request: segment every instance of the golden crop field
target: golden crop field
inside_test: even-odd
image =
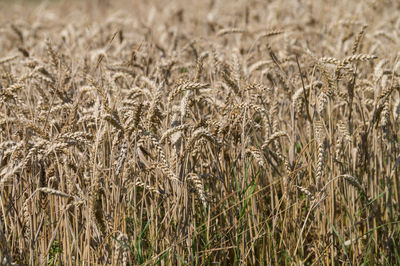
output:
[[[400,2],[380,0],[349,1],[345,0],[319,1],[282,0],[128,1],[87,0],[81,1],[0,1],[0,264],[9,265],[400,265]]]

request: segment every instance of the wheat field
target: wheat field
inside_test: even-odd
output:
[[[0,236],[1,264],[12,265],[400,265],[400,56],[400,2],[383,0],[347,1],[246,0],[168,1],[114,1],[89,0],[85,1],[1,1],[0,6]]]

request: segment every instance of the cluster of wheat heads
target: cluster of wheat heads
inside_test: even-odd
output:
[[[30,14],[16,5],[4,7],[10,10],[0,27],[0,239],[1,263],[10,264],[88,265],[186,264],[191,265],[218,264],[396,264],[400,263],[400,204],[399,164],[400,64],[396,50],[400,47],[395,3],[381,1],[337,1],[333,4],[300,3],[287,0],[267,3],[252,1],[196,3],[153,1],[148,4],[115,2],[95,10],[91,1],[34,6]],[[341,13],[347,6],[361,14],[356,20]]]

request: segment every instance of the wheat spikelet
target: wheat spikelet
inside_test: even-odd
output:
[[[57,139],[62,140],[72,141],[76,142],[80,142],[88,144],[88,140],[92,140],[93,139],[93,135],[91,133],[79,131],[74,131],[76,132],[71,132],[65,133],[58,137]]]
[[[335,148],[335,157],[336,161],[340,162],[342,157],[344,156],[344,144],[343,137],[339,136],[336,141]]]
[[[242,80],[243,75],[242,71],[242,67],[240,63],[238,55],[237,56],[238,51],[232,54],[233,62],[233,71],[232,75],[234,80],[235,80],[236,84],[240,84],[240,83]]]
[[[197,174],[193,173],[189,173],[186,178],[192,182],[193,182],[194,187],[195,187],[201,201],[205,209],[207,207],[207,203],[206,194],[200,178]]]
[[[145,76],[141,76],[140,79],[143,82],[151,89],[152,93],[154,93],[158,91],[159,91],[160,88],[159,87],[154,81]]]
[[[173,127],[164,132],[160,139],[159,143],[164,143],[165,140],[172,135],[177,132],[182,131],[188,128],[190,126],[186,125],[178,125],[180,126]]]
[[[361,30],[357,36],[353,45],[352,52],[353,55],[355,55],[359,49],[362,41],[362,39],[365,33],[365,31],[368,26],[368,25],[365,24],[363,25]]]
[[[46,172],[45,167],[43,163],[40,163],[39,178],[39,187],[46,187],[47,185]],[[48,200],[47,193],[41,193],[40,196],[40,206],[41,210],[46,210],[47,208]]]
[[[239,87],[236,81],[233,79],[231,71],[226,68],[222,71],[221,70],[221,75],[224,81],[228,88],[232,89],[235,94],[238,94],[239,90]]]
[[[280,104],[278,100],[276,98],[275,100],[272,104],[272,106],[270,110],[269,111],[269,116],[271,117],[272,123],[272,132],[274,133],[278,131],[279,121],[279,106]]]
[[[38,77],[40,77],[45,81],[51,85],[54,85],[56,81],[56,79],[52,73],[42,65],[35,68],[38,73],[40,73]],[[62,95],[60,90],[54,87],[51,88],[57,93],[57,95],[62,99],[63,99],[63,95]]]
[[[203,53],[203,55],[202,53],[198,59],[197,58],[196,73],[194,79],[195,82],[199,82],[203,69],[204,62],[207,57],[208,57],[208,53]]]
[[[47,140],[49,139],[48,134],[41,129],[38,125],[31,121],[27,120],[24,118],[20,118],[16,120],[15,119],[15,123],[21,124],[24,127],[32,130],[40,136],[43,140]]]
[[[122,100],[123,109],[121,110],[125,110],[128,111],[137,104],[137,100],[133,99],[128,99],[130,98]]]
[[[349,56],[343,59],[341,63],[341,64],[345,65],[355,61],[362,61],[360,62],[373,60],[377,58],[379,58],[378,57],[374,55],[364,54],[354,54],[356,55]]]
[[[337,25],[350,26],[355,26],[366,25],[366,24],[360,21],[355,20],[351,20],[347,19],[348,20],[342,19],[344,20],[339,20],[337,24]]]
[[[242,33],[246,32],[242,29],[236,28],[227,28],[219,30],[216,34],[216,36],[223,36],[229,34],[233,34]]]
[[[222,145],[213,134],[212,134],[207,130],[203,128],[199,128],[194,132],[193,133],[189,140],[188,140],[186,148],[184,153],[191,149],[197,140],[203,137],[214,143],[218,145]]]
[[[316,121],[314,125],[315,130],[315,134],[317,141],[318,144],[317,163],[316,180],[317,188],[320,189],[322,188],[323,167],[324,165],[324,127],[322,122],[320,121]]]
[[[123,72],[117,72],[112,75],[111,80],[115,83],[113,84],[117,85],[118,79],[121,79],[127,83],[125,84],[129,84],[129,81],[127,75]]]
[[[8,63],[20,57],[18,56],[20,55],[14,55],[12,56],[11,56],[3,58],[0,59],[0,65]]]
[[[141,96],[144,96],[151,100],[152,96],[152,93],[146,88],[140,88],[135,86],[135,87],[129,89],[129,91],[127,93],[126,99],[131,99],[133,100]]]
[[[173,99],[180,93],[184,91],[190,90],[194,90],[203,89],[209,87],[209,85],[205,83],[201,83],[189,81],[181,81],[177,87],[171,92],[168,98],[168,102],[172,102]]]
[[[139,126],[141,121],[143,110],[145,107],[146,106],[142,103],[138,103],[140,104],[137,104],[132,115],[128,118],[125,124],[126,131],[128,136],[135,130],[139,129],[140,128]]]
[[[66,111],[64,110],[70,110],[74,108],[74,105],[73,105],[69,103],[64,103],[53,107],[50,111],[50,113],[54,115],[54,113]]]
[[[176,175],[176,174],[172,172],[171,168],[166,164],[162,162],[159,162],[154,164],[154,167],[158,168],[166,175],[169,180],[175,182],[180,183],[180,181]]]
[[[257,36],[257,39],[262,39],[262,38],[274,36],[279,35],[285,33],[285,31],[284,30],[274,29],[276,30],[271,30],[260,34],[260,35]]]
[[[345,123],[343,121],[339,121],[337,126],[338,128],[338,132],[339,132],[341,136],[343,136],[345,140],[349,142],[352,141],[351,135],[350,134]]]
[[[128,238],[126,234],[121,233],[120,232],[117,238],[117,244],[116,244],[114,253],[116,257],[114,263],[116,264],[123,263],[120,265],[124,265],[124,266],[128,265],[128,252],[125,247],[128,246],[127,244]],[[122,257],[121,260],[120,262],[120,257]]]
[[[58,57],[56,53],[51,45],[50,39],[46,39],[45,43],[46,43],[48,53],[51,59],[52,66],[53,65],[56,69],[58,66]]]
[[[89,79],[90,81],[96,89],[99,94],[100,92],[100,94],[102,98],[103,104],[104,110],[105,108],[106,113],[111,114],[113,113],[112,109],[110,108],[108,98],[103,88],[97,84],[97,82],[92,79]]]
[[[166,157],[166,156],[160,143],[155,136],[154,136],[149,133],[145,133],[139,141],[138,144],[138,146],[143,146],[144,141],[147,139],[149,139],[152,143],[157,151],[158,154],[161,161],[166,165],[168,164]]]
[[[14,94],[19,90],[21,90],[25,88],[24,84],[18,83],[16,83],[4,89],[3,88],[0,95],[3,99],[3,97],[8,96],[10,97]]]
[[[336,144],[336,152],[335,150],[336,158],[339,162],[340,160],[340,159],[344,154],[343,155],[344,149],[344,144],[352,141],[351,135],[350,134],[345,123],[343,121],[339,121],[337,125],[338,133]]]
[[[384,104],[383,107],[384,105],[381,116],[382,117],[381,122],[381,126],[384,127],[388,126],[390,118],[390,104],[388,99]]]
[[[375,105],[375,100],[371,99],[363,99],[362,102],[362,104],[368,107],[371,107]]]
[[[122,168],[126,158],[128,150],[128,145],[126,141],[127,140],[123,141],[117,161],[115,163],[115,175],[118,176],[120,172],[121,168]]]
[[[97,174],[92,180],[90,195],[90,210],[91,214],[100,230],[104,234],[106,230],[106,227],[104,214],[102,206],[102,198],[103,190],[101,186],[101,179],[100,174]]]
[[[383,59],[379,61],[374,68],[374,72],[375,80],[377,81],[382,78],[383,74],[383,67],[387,62],[387,60],[385,59]],[[371,83],[371,87],[373,86]]]
[[[250,83],[249,85],[245,87],[244,91],[254,90],[258,92],[265,92],[269,93],[271,92],[271,88],[268,88],[261,84],[257,83]]]
[[[36,155],[40,156],[39,157],[43,155],[44,153],[45,148],[49,146],[49,142],[45,140],[40,140],[30,149],[22,164],[23,166],[24,167],[28,165],[30,160],[32,159],[32,156]]]
[[[12,183],[14,178],[14,174],[19,170],[20,166],[17,166],[13,168],[15,169],[9,169],[12,167],[6,167],[1,171],[0,176],[4,176],[3,177],[0,181],[0,188],[4,189],[4,188],[7,184]]]
[[[350,175],[342,175],[343,178],[346,179],[349,183],[357,188],[361,191],[364,192],[364,190],[360,183],[359,182],[356,178]]]
[[[70,195],[58,190],[53,189],[48,187],[40,187],[42,188],[38,188],[32,195],[36,193],[36,192],[40,192],[61,197],[67,198],[71,197]]]
[[[396,39],[387,32],[386,31],[378,30],[379,31],[375,31],[373,35],[375,38],[382,37],[383,37],[389,41],[393,43],[396,43]]]
[[[279,138],[284,136],[288,138],[289,138],[288,134],[286,132],[282,131],[279,131],[273,134],[264,142],[262,146],[262,150],[263,150],[269,146],[269,144],[270,144]]]
[[[96,91],[97,91],[97,88],[94,86],[83,86],[79,88],[79,91],[81,94],[82,95],[89,92]]]
[[[296,186],[298,189],[306,195],[312,200],[316,199],[314,198],[316,197],[312,194],[314,193],[309,192],[311,191],[305,188],[300,186]]]
[[[187,91],[184,97],[182,98],[180,110],[181,112],[182,123],[184,123],[184,119],[186,115],[186,113],[188,106],[189,100],[190,102],[190,97],[192,96],[192,92],[191,91]]]
[[[122,125],[116,118],[116,117],[108,113],[107,113],[105,114],[104,114],[102,118],[106,121],[108,122],[118,130],[123,131],[124,131],[124,127]]]
[[[15,149],[19,143],[16,142],[11,140],[7,140],[9,141],[4,141],[0,143],[0,150],[4,152],[5,153],[10,152],[11,149]]]
[[[271,60],[260,60],[262,61],[258,61],[249,66],[248,71],[248,72],[250,75],[255,71],[267,65],[269,65],[274,62]]]
[[[304,93],[304,89],[305,88],[301,87],[300,88],[296,90],[292,97],[292,106],[293,106],[296,113],[301,113],[302,108],[304,103],[304,97],[303,99]]]
[[[383,104],[387,101],[388,98],[393,91],[395,87],[393,86],[385,86],[384,88],[378,96],[376,100],[376,103]]]
[[[262,114],[267,114],[267,111],[263,108],[255,104],[251,103],[242,103],[238,105],[237,108],[242,110],[243,109],[247,107],[256,111],[257,112],[261,113]]]
[[[395,121],[397,122],[399,118],[400,114],[400,97],[398,98],[397,98],[393,106],[393,116]]]
[[[63,152],[64,149],[74,144],[70,143],[64,142],[59,142],[47,146],[45,150],[44,150],[42,154],[42,158],[47,158],[52,152],[56,153]]]
[[[317,63],[316,66],[320,70],[323,77],[328,85],[328,87],[334,90],[336,90],[336,86],[334,80],[334,79],[327,69],[326,70],[325,66],[319,63]],[[336,68],[339,69],[339,66]],[[337,71],[339,71],[338,69]],[[338,74],[337,75],[338,77]]]
[[[326,64],[331,64],[338,65],[340,64],[340,60],[337,59],[332,57],[323,57],[317,60],[320,62]]]
[[[135,186],[140,187],[147,190],[151,192],[159,195],[163,195],[163,193],[161,191],[154,187],[146,184],[143,182],[139,180],[136,180],[134,184]]]
[[[259,165],[262,167],[264,167],[264,161],[263,156],[261,151],[260,151],[256,148],[252,146],[248,148],[246,152],[251,154]]]
[[[162,95],[162,91],[161,86],[155,93],[155,94],[150,104],[148,112],[146,118],[147,128],[150,129],[150,128],[154,131],[156,131],[156,126],[157,124],[156,119],[158,116],[158,106],[160,103]]]
[[[29,205],[30,199],[31,198],[29,198],[25,200],[22,206],[22,212],[24,224],[24,233],[23,231],[25,241],[27,241],[30,239],[31,229],[32,228],[30,220],[30,213],[28,203]]]
[[[329,96],[327,92],[330,91],[325,88],[320,93],[318,97],[318,114],[319,112],[320,116],[323,116],[323,111],[324,111],[326,106],[329,99]]]

